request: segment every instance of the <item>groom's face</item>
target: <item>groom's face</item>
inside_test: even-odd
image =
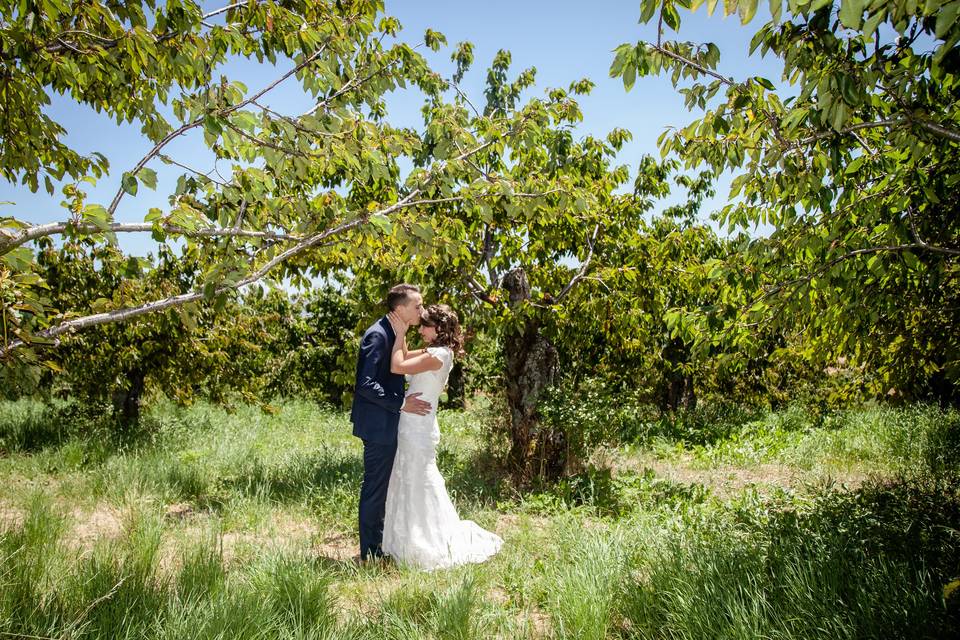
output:
[[[411,292],[407,297],[406,302],[400,305],[396,308],[396,312],[403,321],[414,326],[419,325],[420,321],[420,315],[423,307],[421,294],[416,292]]]

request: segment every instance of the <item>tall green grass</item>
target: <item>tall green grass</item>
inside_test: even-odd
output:
[[[234,570],[217,552],[217,544],[208,540],[188,546],[168,559],[161,558],[161,522],[146,516],[132,520],[119,540],[103,541],[79,556],[62,537],[63,520],[44,500],[33,502],[23,526],[8,528],[0,533],[0,553],[4,559],[0,582],[0,632],[16,636],[88,638],[330,638],[336,626],[335,609],[329,587],[331,578],[309,558],[292,553],[265,553],[252,563]]]
[[[571,523],[575,528],[571,545],[567,549],[563,560],[548,570],[548,579],[551,583],[547,589],[545,608],[551,616],[555,638],[559,639],[598,640],[609,636],[614,624],[618,586],[624,579],[628,568],[627,559],[631,543],[626,537],[629,533],[625,530],[581,532],[575,523]]]
[[[712,464],[728,464],[744,466],[769,463],[789,465],[808,470],[818,469],[863,470],[892,473],[939,473],[960,467],[960,412],[945,410],[930,406],[892,407],[871,407],[843,411],[825,416],[796,404],[781,412],[771,412],[741,425],[722,440],[692,447],[692,451],[698,460]]]
[[[593,467],[547,491],[513,495],[485,451],[479,415],[443,413],[440,464],[462,515],[498,529],[506,541],[503,551],[485,564],[429,573],[393,566],[362,566],[314,547],[329,534],[343,535],[352,554],[361,451],[345,417],[306,403],[289,402],[273,416],[248,407],[229,413],[206,404],[184,409],[161,403],[148,410],[144,431],[133,438],[99,441],[74,424],[67,436],[0,454],[0,471],[8,480],[0,489],[0,635],[61,638],[587,638],[951,638],[960,627],[960,597],[944,600],[943,587],[960,576],[960,484],[952,470],[958,415],[929,408],[869,409],[816,418],[797,408],[756,417],[693,451],[707,462],[747,466],[766,461],[812,469],[820,466],[862,465],[888,471],[887,480],[871,481],[854,491],[822,486],[770,494],[748,492],[721,499],[704,487],[658,478],[653,472],[631,473]],[[120,526],[90,540],[74,530],[92,508],[106,506],[119,516]],[[40,410],[21,404],[6,413],[17,426]],[[184,516],[166,514],[171,503],[184,503]]]
[[[689,513],[664,532],[652,532],[633,579],[624,584],[620,601],[625,625],[640,637],[711,638],[948,638],[957,636],[958,606],[944,604],[941,589],[960,569],[960,546],[951,532],[960,522],[960,496],[955,485],[908,481],[886,485],[869,486],[854,493],[826,492],[805,508],[789,508],[769,513],[755,512],[749,517],[742,511]]]

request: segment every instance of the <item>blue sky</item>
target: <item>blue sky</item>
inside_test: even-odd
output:
[[[682,99],[665,76],[639,79],[630,93],[625,91],[621,81],[607,76],[615,47],[622,43],[655,39],[655,25],[638,25],[639,2],[512,1],[490,0],[483,2],[410,0],[387,2],[386,11],[404,24],[400,39],[417,44],[428,27],[446,34],[449,45],[436,54],[422,49],[436,70],[449,76],[453,68],[449,58],[454,43],[469,39],[475,46],[475,63],[462,85],[476,104],[482,101],[485,72],[499,48],[511,51],[515,72],[531,66],[538,70],[534,94],[587,77],[597,84],[591,95],[579,98],[585,118],[578,132],[600,136],[617,126],[632,131],[633,139],[621,152],[619,162],[634,168],[643,154],[657,154],[656,139],[667,126],[684,126],[695,116],[684,110]],[[119,125],[99,114],[58,97],[47,111],[68,129],[67,142],[82,152],[102,151],[110,160],[112,173],[88,191],[88,201],[109,204],[119,184],[121,174],[135,164],[150,147],[136,125]],[[760,14],[750,26],[742,27],[737,17],[707,16],[703,7],[696,14],[682,13],[681,40],[717,43],[722,53],[720,72],[735,77],[762,75],[780,85],[780,67],[776,60],[747,57],[749,38],[765,17]],[[66,219],[59,192],[52,196],[0,181],[0,215],[11,215],[34,224]],[[149,207],[167,208],[167,197],[180,170],[153,161],[160,179],[156,192],[141,188],[137,197],[125,196],[115,219],[124,222],[142,221]],[[277,67],[235,60],[220,72],[245,84],[252,91],[266,85],[292,65],[282,60]],[[202,143],[202,132],[196,131],[166,148],[168,154],[206,172],[213,164]],[[412,92],[401,92],[388,99],[389,120],[396,125],[419,126],[419,96]],[[289,80],[265,101],[272,108],[293,114],[308,110],[310,103]],[[141,255],[154,247],[148,234],[131,234],[120,239],[123,247]],[[718,208],[725,202],[726,186],[721,182],[717,197],[707,204],[707,210]],[[229,164],[220,167],[228,175]]]

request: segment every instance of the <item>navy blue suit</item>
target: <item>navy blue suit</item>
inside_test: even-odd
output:
[[[387,489],[397,448],[397,429],[404,398],[404,376],[391,373],[390,360],[396,337],[388,318],[383,317],[366,330],[361,341],[357,369],[355,391],[351,414],[354,435],[364,441],[364,473],[359,502],[359,529],[361,558],[382,555],[381,547]]]

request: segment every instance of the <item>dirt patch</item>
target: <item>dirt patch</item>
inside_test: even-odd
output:
[[[505,606],[509,605],[512,599],[506,590],[499,586],[494,586],[487,590],[484,599],[499,606]]]
[[[729,466],[723,466],[707,469],[700,469],[665,461],[648,460],[639,465],[641,470],[651,469],[658,477],[677,483],[690,485],[699,484],[709,489],[718,497],[727,498],[742,491],[750,486],[765,485],[787,489],[793,488],[799,484],[799,477],[796,471],[790,468],[776,465],[763,465],[753,468],[745,468]]]
[[[499,513],[494,527],[494,533],[502,537],[517,529],[526,528],[541,530],[550,524],[551,519],[546,517],[533,514],[519,514]]]
[[[175,503],[168,506],[164,515],[165,519],[177,521],[178,520],[184,520],[195,516],[199,513],[194,506],[188,503]]]
[[[725,499],[735,496],[748,488],[754,488],[760,491],[778,489],[793,491],[812,486],[836,485],[855,490],[871,478],[870,474],[854,471],[814,472],[787,465],[763,464],[748,466],[721,465],[704,468],[688,457],[673,459],[661,459],[645,456],[635,457],[611,457],[607,459],[614,473],[642,473],[650,471],[658,478],[685,485],[702,485],[718,498]]]
[[[352,533],[341,533],[343,532],[319,537],[317,542],[313,545],[312,550],[315,553],[322,559],[335,562],[353,562],[358,559],[359,553],[359,543],[357,537]]]
[[[552,637],[551,628],[551,621],[549,615],[539,610],[529,610],[522,619],[532,628],[534,637],[547,638]]]
[[[6,529],[9,528],[16,528],[22,526],[25,519],[25,512],[21,509],[14,507],[10,505],[0,504],[0,528]]]
[[[99,505],[91,511],[87,512],[76,510],[70,515],[74,524],[65,538],[68,544],[85,548],[89,547],[96,541],[103,538],[114,539],[118,538],[123,530],[123,517],[119,511],[109,506]]]

